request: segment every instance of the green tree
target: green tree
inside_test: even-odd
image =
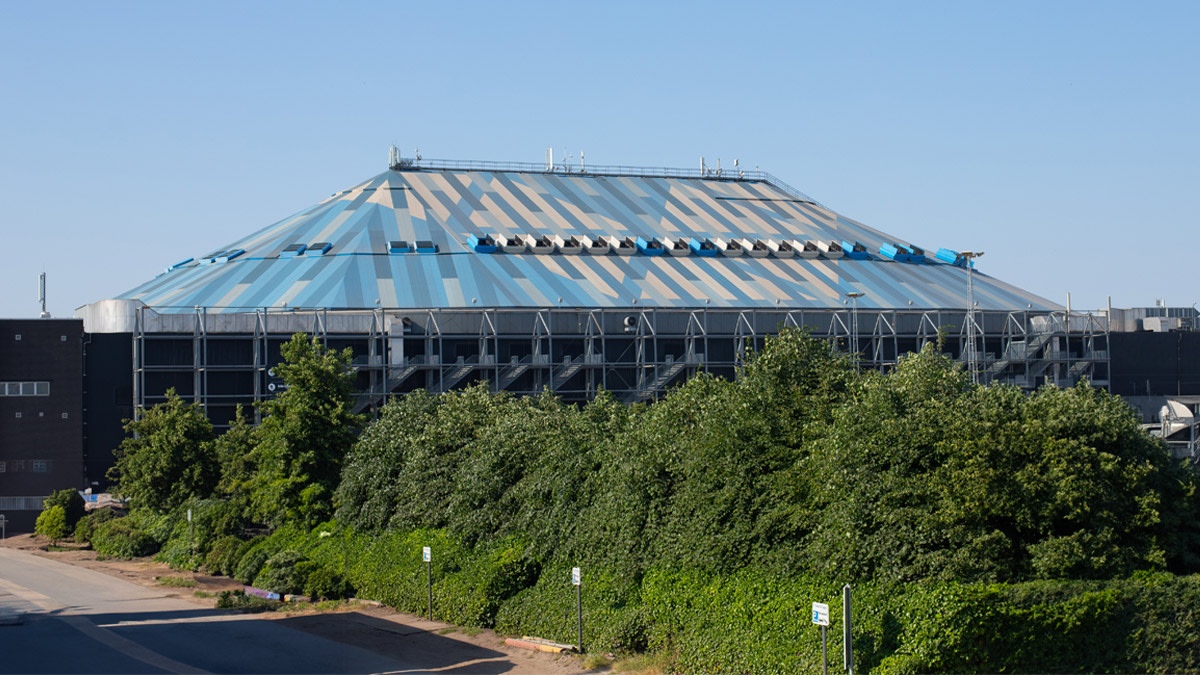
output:
[[[54,505],[43,510],[37,519],[35,525],[35,532],[39,535],[51,540],[52,544],[56,544],[62,539],[66,537],[68,531],[65,511],[62,506]]]
[[[145,411],[140,419],[128,421],[124,428],[129,435],[116,450],[116,463],[109,471],[109,478],[115,481],[115,492],[130,499],[131,508],[144,508],[160,513],[169,512],[191,497],[203,498],[211,496],[219,480],[220,470],[213,444],[213,427],[199,406],[183,402],[173,388],[167,391],[167,400]]]
[[[220,468],[220,477],[214,494],[233,503],[241,514],[249,516],[250,508],[250,486],[255,474],[254,451],[258,443],[257,429],[250,422],[242,407],[238,405],[233,422],[229,429],[215,440],[215,452]]]
[[[66,525],[69,530],[73,529],[86,512],[84,499],[77,490],[67,488],[54,492],[43,501],[43,511],[53,506],[59,506],[63,508],[66,521]]]
[[[339,481],[343,459],[353,444],[365,418],[352,413],[354,374],[350,366],[353,352],[348,348],[340,352],[327,349],[317,340],[298,333],[282,347],[283,362],[275,368],[287,387],[280,395],[260,404],[264,417],[256,432],[257,443],[249,457],[257,471],[247,484],[254,518],[274,527],[290,521],[312,526],[327,519],[333,514],[333,495]]]

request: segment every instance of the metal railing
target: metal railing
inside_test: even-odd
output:
[[[590,165],[580,166],[563,163],[555,163],[505,162],[477,160],[458,160],[402,158],[399,163],[392,166],[392,170],[468,171],[536,173],[581,176],[609,176],[683,178],[765,183],[802,201],[823,206],[813,198],[769,173],[761,170],[723,169],[687,169],[663,167],[644,167],[620,165]]]

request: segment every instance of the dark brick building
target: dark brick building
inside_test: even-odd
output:
[[[54,490],[66,488],[85,489],[83,450],[84,425],[83,390],[83,322],[77,319],[0,320],[0,514],[6,515],[9,532],[30,531],[41,508],[43,498]]]

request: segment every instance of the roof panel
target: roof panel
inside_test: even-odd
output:
[[[214,251],[247,250],[242,256],[205,265],[185,263],[119,297],[140,300],[165,312],[202,306],[213,312],[284,306],[358,308],[373,305],[376,297],[384,307],[543,307],[560,306],[623,307],[637,297],[640,307],[842,308],[847,290],[865,291],[859,306],[877,308],[964,309],[967,270],[950,264],[816,258],[580,255],[479,253],[466,244],[468,234],[637,237],[832,240],[859,241],[871,251],[888,242],[911,246],[908,240],[880,232],[762,181],[654,176],[602,176],[536,172],[406,169],[389,171]],[[1058,309],[1057,304],[975,271],[976,298],[981,309]],[[279,256],[288,244],[330,241],[334,246],[323,258]],[[388,256],[387,241],[434,241],[438,253]]]

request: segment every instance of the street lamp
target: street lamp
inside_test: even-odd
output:
[[[967,277],[967,343],[966,358],[968,371],[973,384],[979,384],[978,362],[979,356],[976,342],[977,338],[975,312],[975,304],[973,294],[973,260],[983,256],[985,252],[963,251],[958,255],[966,261]]]
[[[852,301],[851,351],[857,363],[859,356],[859,340],[858,342],[859,328],[857,302],[858,298],[863,297],[866,293],[854,291],[846,294]]]

